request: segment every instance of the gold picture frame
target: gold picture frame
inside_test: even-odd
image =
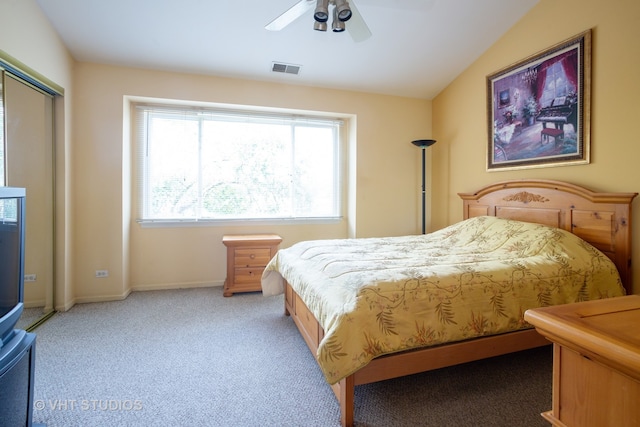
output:
[[[554,46],[487,76],[488,129],[487,171],[586,164],[590,162],[591,32],[590,29]]]

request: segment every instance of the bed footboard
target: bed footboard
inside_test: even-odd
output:
[[[519,331],[421,349],[407,351],[375,358],[365,367],[331,386],[340,406],[342,427],[350,427],[354,425],[354,406],[355,386],[451,366],[552,344],[533,329]],[[324,331],[308,308],[287,282],[285,285],[285,314],[291,316],[315,358],[318,346],[324,335]]]

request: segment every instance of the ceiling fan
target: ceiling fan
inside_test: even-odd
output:
[[[332,31],[337,32],[347,30],[355,42],[361,42],[369,38],[372,34],[364,20],[355,5],[354,0],[347,2],[347,0],[299,0],[298,2],[271,22],[264,27],[271,31],[280,31],[315,7],[314,16],[314,29],[321,31],[326,31],[329,18],[329,6],[333,6],[333,14]]]

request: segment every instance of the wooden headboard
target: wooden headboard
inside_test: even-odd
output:
[[[587,241],[607,255],[617,266],[622,282],[628,293],[632,293],[631,260],[631,202],[638,193],[598,193],[576,185],[558,181],[530,179],[499,182],[485,187],[473,193],[458,193],[463,200],[464,219],[485,215],[543,224],[567,230]]]

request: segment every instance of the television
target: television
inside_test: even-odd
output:
[[[33,422],[35,355],[35,349],[36,335],[22,330],[13,330],[9,338],[0,349],[0,426],[5,427],[30,427],[43,426]]]
[[[0,348],[14,335],[13,331],[23,311],[24,295],[24,268],[25,220],[26,190],[22,188],[0,187]]]
[[[26,190],[22,188],[0,187],[0,426],[5,427],[34,427],[33,418],[34,377],[35,369],[35,334],[15,329],[23,310],[24,296],[25,221]]]

